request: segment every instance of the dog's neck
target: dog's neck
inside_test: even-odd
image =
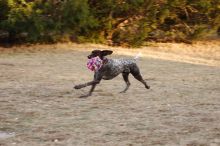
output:
[[[108,63],[108,58],[103,57],[102,62],[103,60],[102,64],[104,65],[104,64]]]

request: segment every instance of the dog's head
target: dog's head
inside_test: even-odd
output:
[[[90,59],[98,56],[100,59],[103,59],[104,56],[110,55],[114,52],[110,50],[101,50],[103,51],[99,50],[93,50],[90,55],[87,56],[89,60]]]

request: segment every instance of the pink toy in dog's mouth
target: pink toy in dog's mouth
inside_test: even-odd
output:
[[[92,71],[96,71],[100,69],[102,66],[103,62],[98,56],[90,59],[89,58],[87,64],[87,68]]]

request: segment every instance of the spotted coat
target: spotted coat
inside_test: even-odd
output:
[[[115,77],[121,73],[130,73],[133,69],[137,67],[136,63],[136,59],[110,59],[104,58],[105,62],[99,70],[94,73],[98,75],[98,76],[102,76],[102,79],[107,80],[113,79]]]

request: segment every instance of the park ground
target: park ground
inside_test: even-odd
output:
[[[0,146],[10,146],[14,145],[23,146],[220,146],[220,41],[214,41],[212,42],[199,42],[192,45],[182,44],[151,44],[150,46],[141,48],[124,48],[90,44],[65,44],[43,45],[17,46],[10,48],[0,48]],[[98,49],[111,49],[115,51],[109,58],[133,58],[137,53],[141,52],[142,56],[137,62],[143,76],[151,87],[148,91],[142,84],[130,76],[131,85],[129,90],[125,94],[118,93],[124,89],[125,85],[121,75],[110,81],[102,81],[97,87],[92,96],[84,99],[78,97],[89,92],[89,87],[79,90],[72,89],[74,85],[92,80],[94,74],[86,68],[87,55],[93,48]]]

